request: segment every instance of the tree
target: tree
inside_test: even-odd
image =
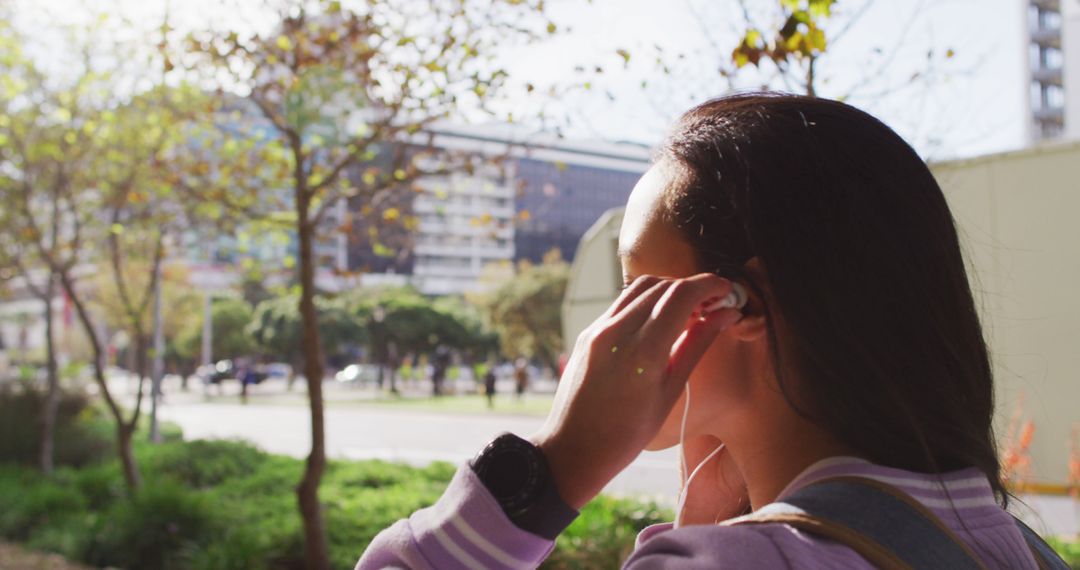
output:
[[[211,325],[212,353],[225,358],[233,358],[250,354],[256,350],[256,343],[248,331],[254,312],[250,305],[242,298],[216,298],[211,305]],[[177,357],[189,362],[194,362],[198,355],[202,345],[203,319],[199,311],[199,317],[188,321],[185,328],[179,335],[176,342]]]
[[[489,293],[481,296],[477,300],[485,309],[489,325],[498,335],[503,356],[514,357],[536,358],[554,370],[558,370],[558,360],[563,347],[562,333],[561,307],[569,274],[569,265],[559,257],[558,249],[545,256],[543,263],[534,265],[527,262],[520,263],[516,275]]]
[[[42,402],[39,465],[43,474],[52,476],[54,469],[55,427],[60,401],[60,389],[54,327],[55,321],[53,304],[56,294],[56,272],[50,268],[30,270],[31,266],[23,256],[28,254],[9,240],[12,236],[0,234],[0,266],[15,266],[21,275],[26,289],[43,303],[44,308],[47,387],[46,396]],[[49,230],[49,248],[55,248],[59,242],[57,229],[55,225]],[[5,215],[0,215],[0,227],[10,228],[15,226],[4,221]],[[34,281],[43,275],[44,285]],[[31,252],[27,257],[34,258]]]
[[[180,202],[164,174],[171,159],[186,146],[192,109],[198,106],[200,92],[182,84],[166,86],[165,77],[146,77],[146,69],[160,69],[160,60],[114,38],[99,23],[84,29],[67,29],[65,51],[75,56],[62,73],[46,74],[19,50],[26,38],[11,39],[0,62],[0,158],[4,174],[3,203],[12,209],[11,242],[21,249],[23,260],[30,254],[53,275],[71,303],[92,350],[94,379],[116,425],[117,448],[128,489],[136,489],[141,481],[130,443],[142,410],[144,382],[151,353],[147,323],[152,299],[160,281],[161,265],[171,238],[185,226],[185,214],[196,206],[193,200]],[[103,273],[110,276],[117,307],[133,337],[139,380],[134,409],[127,415],[110,392],[105,373],[105,342],[92,309],[84,277],[92,274],[95,263],[105,263]],[[148,63],[131,76],[125,66],[132,62]],[[141,274],[131,268],[149,268]]]
[[[353,311],[367,332],[367,344],[371,358],[380,368],[380,386],[386,373],[390,372],[389,389],[396,394],[396,370],[404,357],[411,355],[436,354],[442,356],[449,350],[456,350],[468,360],[481,358],[496,348],[497,341],[493,333],[487,330],[478,311],[458,297],[426,298],[410,287],[353,291],[350,301]],[[438,396],[441,392],[439,383],[435,380],[432,391]]]
[[[306,368],[302,342],[303,324],[298,308],[297,295],[291,294],[264,301],[255,307],[245,331],[255,344],[255,348],[263,353],[287,360],[295,371]],[[333,355],[353,344],[363,344],[366,338],[366,330],[342,300],[317,296],[314,301],[318,317],[318,327],[326,354]]]
[[[536,15],[542,11],[542,0],[463,1],[459,2],[386,0],[346,6],[338,1],[322,0],[279,4],[276,27],[268,31],[217,30],[193,35],[187,45],[188,57],[181,58],[199,67],[208,79],[226,77],[220,91],[240,92],[267,125],[255,135],[264,160],[289,173],[286,186],[292,198],[291,217],[298,245],[299,310],[302,324],[301,340],[311,413],[312,445],[297,492],[304,528],[307,567],[322,570],[329,566],[318,488],[326,465],[322,390],[323,350],[316,305],[314,242],[326,216],[343,197],[360,206],[376,206],[383,197],[407,190],[407,184],[421,173],[407,146],[417,143],[426,127],[459,111],[463,104],[480,108],[498,92],[507,74],[488,63],[496,50],[514,39],[538,36]],[[235,94],[223,95],[220,104],[235,103]]]
[[[163,305],[170,309],[163,312],[162,328],[166,344],[166,358],[175,361],[175,345],[184,332],[192,326],[191,322],[201,317],[201,296],[193,291],[189,282],[189,275],[184,264],[162,264],[160,285],[162,292]],[[132,328],[115,283],[115,277],[108,271],[85,279],[87,299],[93,311],[109,330],[124,331],[128,338],[134,338],[138,332]],[[122,278],[128,288],[144,289],[153,269],[149,264],[129,259],[123,269]],[[150,310],[139,313],[141,330],[150,331],[153,325]],[[136,358],[135,352],[131,351],[128,356]]]
[[[105,379],[103,347],[80,290],[76,286],[76,270],[89,255],[87,232],[97,223],[97,212],[101,204],[99,196],[82,192],[91,185],[87,176],[91,168],[94,144],[92,136],[99,119],[98,109],[89,103],[103,91],[102,78],[86,68],[78,69],[72,80],[58,84],[49,81],[21,51],[22,39],[5,27],[0,91],[0,139],[3,179],[3,202],[10,211],[6,233],[8,250],[21,260],[35,260],[54,276],[70,299],[90,340],[94,355],[94,377],[110,412],[117,423],[117,445],[129,487],[137,486],[138,478],[122,412],[110,393]]]

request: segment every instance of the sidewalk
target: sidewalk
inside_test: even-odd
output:
[[[486,401],[482,393],[483,388],[468,380],[463,379],[445,384],[443,395],[438,398],[432,397],[430,381],[398,381],[399,394],[391,394],[385,387],[381,390],[371,384],[345,383],[328,380],[323,383],[324,402],[328,408],[355,405],[370,405],[450,412],[487,412]],[[186,391],[182,389],[181,379],[173,374],[164,379],[162,390],[164,404],[220,403],[243,404],[241,386],[236,380],[227,380],[215,385],[204,384],[199,378],[190,377]],[[558,384],[550,379],[534,379],[525,395],[519,400],[514,395],[514,380],[505,377],[496,383],[496,411],[513,415],[546,415]],[[287,381],[282,378],[272,378],[248,387],[247,403],[261,405],[283,405],[306,406],[308,402],[305,379],[298,377],[290,389]],[[115,375],[109,379],[110,392],[129,405],[133,403],[137,388],[137,378],[127,375]],[[149,404],[150,381],[144,382],[144,408]]]

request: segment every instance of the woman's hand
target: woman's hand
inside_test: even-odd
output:
[[[713,524],[743,514],[750,504],[745,482],[730,453],[724,449],[702,466],[687,488],[681,490],[686,494],[681,512],[676,515],[680,525]],[[682,473],[683,481],[722,443],[719,439],[710,435],[700,435],[689,438],[684,442],[681,452],[685,457],[687,467],[691,473]]]
[[[671,280],[645,276],[634,281],[602,316],[580,334],[558,388],[553,407],[542,430],[531,439],[544,451],[563,501],[578,509],[598,494],[603,487],[635,458],[659,430],[697,362],[722,330],[740,318],[738,310],[724,309],[701,315],[700,308],[731,292],[731,282],[712,274],[702,274],[687,278]]]

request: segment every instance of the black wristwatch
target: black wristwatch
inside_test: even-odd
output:
[[[504,433],[489,443],[470,463],[473,470],[516,527],[553,541],[577,516],[578,512],[564,502],[560,496],[542,451],[536,445],[511,433]]]

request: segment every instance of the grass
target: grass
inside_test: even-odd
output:
[[[489,409],[485,395],[455,395],[436,398],[432,397],[403,397],[397,398],[389,397],[354,403],[359,406],[386,408],[475,414],[494,413],[537,416],[546,416],[552,404],[552,398],[547,396],[529,395],[519,400],[511,396],[496,396],[493,407]]]
[[[543,417],[549,412],[552,402],[552,396],[539,394],[527,394],[520,400],[511,395],[497,395],[494,400],[494,406],[489,409],[485,395],[469,394],[448,395],[436,398],[429,396],[393,396],[385,392],[373,397],[355,398],[357,397],[336,398],[330,394],[325,401],[326,409],[334,409],[371,408],[470,414],[496,414],[521,415]],[[287,393],[259,394],[254,393],[249,396],[248,403],[254,405],[307,406],[306,393],[300,390]],[[235,394],[227,394],[219,395],[212,393],[205,403],[228,404],[243,404],[241,398]]]

